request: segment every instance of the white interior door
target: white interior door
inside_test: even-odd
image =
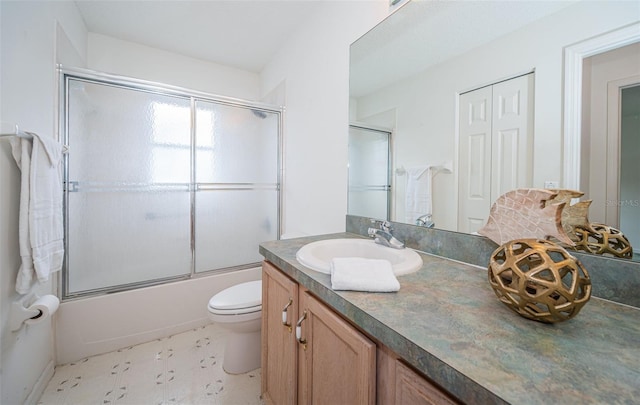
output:
[[[492,203],[501,195],[513,188],[530,187],[532,182],[533,130],[533,74],[528,74],[460,95],[459,109],[459,188],[458,231],[463,232],[475,232],[486,223]]]
[[[490,86],[460,95],[459,110],[460,123],[459,128],[459,195],[458,230],[462,232],[474,232],[484,225],[491,203],[491,127],[492,105],[492,90]]]
[[[606,189],[605,223],[616,228],[620,229],[621,225],[620,218],[620,210],[624,204],[622,203],[620,185],[621,187],[621,153],[622,105],[622,90],[626,88],[631,88],[640,85],[640,75],[634,75],[621,79],[611,81],[607,83],[607,138]]]

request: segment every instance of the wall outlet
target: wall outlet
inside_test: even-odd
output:
[[[558,189],[559,187],[559,182],[557,181],[545,181],[544,184],[544,188],[547,189]]]

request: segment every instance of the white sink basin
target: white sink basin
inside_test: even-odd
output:
[[[422,267],[423,263],[422,259],[419,254],[412,250],[407,248],[403,249],[396,249],[376,244],[373,240],[361,239],[329,239],[310,243],[300,248],[296,254],[297,260],[305,266],[317,271],[328,274],[330,273],[330,263],[333,258],[346,257],[356,257],[372,259],[382,259],[387,260],[391,263],[393,270],[396,275],[401,275],[415,272]]]

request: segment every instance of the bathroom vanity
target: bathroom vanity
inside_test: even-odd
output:
[[[640,311],[636,308],[593,297],[574,319],[558,324],[544,324],[522,318],[498,301],[488,283],[486,269],[435,255],[421,253],[424,265],[417,272],[397,277],[402,287],[398,293],[373,293],[331,290],[330,276],[307,268],[296,261],[296,252],[304,245],[319,240],[341,238],[362,238],[358,233],[335,234],[261,243],[259,252],[266,258],[263,267],[262,389],[264,402],[282,404],[305,403],[390,403],[478,404],[501,403],[527,404],[560,403],[598,404],[634,403],[640,396]]]

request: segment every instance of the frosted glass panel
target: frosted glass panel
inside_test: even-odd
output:
[[[376,130],[372,130],[351,126],[349,132],[349,182],[348,213],[352,215],[365,216],[375,218],[388,218],[388,210],[390,185],[389,172],[390,168],[389,155],[389,141],[390,133]]]
[[[278,223],[277,214],[278,196],[276,190],[209,190],[196,193],[196,271],[198,272],[259,262],[263,259],[259,252],[259,243],[278,238]]]
[[[69,145],[73,148],[69,161],[70,180],[86,182],[153,183],[189,183],[190,176],[190,99],[150,93],[132,89],[70,79],[68,86],[69,105],[68,109]]]
[[[350,215],[356,215],[365,217],[382,219],[387,218],[388,194],[387,190],[358,190],[350,189],[348,196],[348,204]]]
[[[190,201],[188,192],[78,192],[69,194],[69,233],[68,250],[70,271],[68,275],[69,292],[73,293],[155,279],[189,274],[191,267],[190,232]]]
[[[200,183],[273,183],[277,182],[278,160],[278,128],[279,116],[275,113],[256,110],[242,107],[199,101],[196,104],[196,181]]]
[[[279,113],[230,105],[193,95],[177,95],[162,88],[140,87],[124,80],[114,84],[97,79],[72,76],[64,78],[66,95],[64,121],[69,152],[65,157],[67,257],[65,262],[63,296],[78,296],[156,283],[160,280],[190,277],[193,273],[249,265],[261,261],[258,243],[279,238]]]

